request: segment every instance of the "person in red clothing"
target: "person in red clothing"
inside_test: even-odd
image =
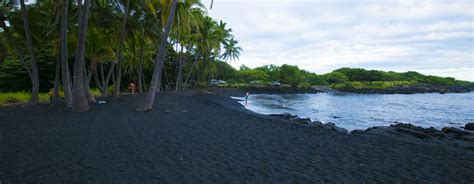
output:
[[[134,93],[135,95],[136,88],[135,84],[132,82],[128,85],[128,87],[131,91],[132,96]]]

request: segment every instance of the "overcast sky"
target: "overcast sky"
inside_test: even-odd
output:
[[[219,20],[224,20],[233,29],[233,33],[243,49],[240,60],[230,64],[237,67],[243,64],[252,67],[270,64],[292,64],[309,71],[315,72],[319,74],[326,73],[341,67],[360,67],[370,69],[374,69],[398,71],[418,71],[425,74],[454,77],[458,79],[474,81],[474,8],[473,1],[469,0],[456,1],[404,0],[330,0],[214,0],[214,8],[208,12],[213,17]],[[210,0],[203,0],[204,5],[209,8]]]

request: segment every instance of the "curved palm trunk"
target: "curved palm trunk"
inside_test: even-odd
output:
[[[141,74],[142,75],[142,79],[143,81],[142,82],[143,86],[143,90],[146,90],[147,89],[146,84],[145,76],[143,70]]]
[[[90,0],[85,0],[82,6],[82,0],[78,0],[79,12],[80,17],[79,26],[79,33],[77,46],[76,53],[76,60],[74,64],[74,74],[73,81],[74,79],[73,88],[73,97],[72,110],[76,112],[85,111],[89,109],[88,101],[84,93],[84,72],[85,44],[89,8]]]
[[[28,63],[26,62],[17,45],[16,42],[13,37],[9,31],[8,27],[7,27],[2,19],[0,22],[0,27],[3,29],[8,42],[10,43],[14,50],[15,54],[19,57],[20,61],[23,65],[28,74],[29,77],[32,81],[32,72],[28,65]]]
[[[124,57],[122,52],[123,46],[125,40],[126,30],[127,17],[129,13],[129,10],[130,0],[127,0],[127,2],[125,12],[123,19],[120,36],[120,41],[118,51],[118,56],[117,73],[115,85],[114,90],[114,98],[119,98],[120,96],[120,90],[122,71],[122,65],[123,57]]]
[[[167,40],[172,24],[176,9],[177,5],[177,0],[173,0],[172,2],[170,14],[163,34],[162,37],[160,47],[157,54],[154,70],[152,78],[149,89],[147,92],[143,101],[140,105],[136,110],[139,111],[145,111],[149,110],[153,107],[155,95],[156,95],[157,88],[159,88],[160,87],[159,82],[163,67],[165,56],[166,58],[166,50]]]
[[[96,103],[96,101],[91,91],[90,86],[90,82],[92,78],[92,71],[87,72],[87,70],[85,66],[84,65],[84,70],[83,68],[84,74],[84,91],[85,95],[89,103]]]
[[[62,72],[61,70],[62,79],[62,83],[65,97],[65,101],[66,107],[72,107],[72,97],[71,84],[69,68],[67,52],[67,29],[68,21],[67,23],[68,15],[68,4],[69,0],[62,0],[62,4],[60,28],[60,43],[61,47],[60,50],[61,60],[61,64]]]
[[[30,57],[31,63],[31,67],[32,75],[31,80],[32,78],[32,89],[31,98],[28,104],[33,105],[38,103],[39,101],[39,79],[38,68],[34,51],[29,23],[28,15],[28,11],[26,8],[25,2],[24,0],[20,0],[20,3],[23,21],[25,34],[27,42],[27,45]]]
[[[178,64],[179,65],[178,67],[178,71],[176,81],[175,90],[177,90],[181,89],[182,75],[185,62],[184,61],[183,50],[183,46],[181,46],[181,53]]]

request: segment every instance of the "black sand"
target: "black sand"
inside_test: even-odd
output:
[[[228,91],[219,96],[197,92],[188,91],[179,93],[167,92],[158,95],[156,108],[150,112],[143,113],[133,112],[134,102],[138,97],[128,97],[106,104],[93,106],[89,112],[73,113],[63,109],[57,109],[44,105],[26,108],[0,108],[0,183],[196,183],[346,183],[474,183],[474,150],[446,143],[441,140],[434,141],[367,134],[348,134],[286,122],[248,113],[226,97],[233,93],[243,95],[236,91]]]

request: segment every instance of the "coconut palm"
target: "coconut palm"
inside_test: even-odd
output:
[[[9,2],[4,2],[0,10],[0,28],[2,28],[5,36],[7,40],[10,44],[13,49],[13,50],[18,57],[24,68],[26,70],[29,77],[33,84],[33,75],[29,65],[28,64],[25,59],[19,48],[17,42],[16,44],[15,38],[11,32],[10,33],[10,28],[7,26],[5,22],[8,21],[7,15],[11,10],[11,6],[13,5]]]
[[[72,109],[77,112],[81,111],[85,111],[89,109],[88,100],[85,95],[84,81],[85,55],[85,48],[86,34],[88,21],[90,4],[90,0],[84,0],[84,4],[82,0],[78,0],[79,23],[78,32],[78,37],[74,67],[73,86],[73,98]]]
[[[69,0],[61,0],[61,10],[60,31],[60,59],[61,65],[62,71],[61,69],[62,82],[65,98],[65,103],[67,107],[72,107],[72,95],[70,77],[69,67],[68,60],[68,51],[67,36],[68,18]]]
[[[164,31],[162,35],[161,42],[159,50],[157,50],[157,55],[154,69],[152,79],[150,85],[150,87],[146,94],[144,99],[140,105],[137,109],[137,111],[145,111],[149,110],[153,107],[155,95],[156,95],[157,88],[160,88],[159,83],[162,70],[165,57],[166,57],[166,50],[165,50],[167,43],[168,36],[171,29],[172,24],[176,9],[178,0],[173,0],[170,6],[169,10],[169,14],[168,18],[166,22],[166,26]],[[168,8],[167,7],[164,3],[163,6],[164,10]]]
[[[125,42],[126,31],[127,19],[129,13],[130,7],[130,0],[126,0],[125,6],[125,10],[123,14],[121,27],[120,32],[120,38],[117,53],[118,58],[117,59],[117,70],[116,81],[114,87],[114,98],[119,98],[120,94],[120,89],[122,73],[122,64],[124,56],[122,49]]]
[[[235,38],[231,38],[231,39],[224,42],[224,53],[220,57],[226,61],[230,60],[231,61],[238,59],[239,59],[240,53],[242,50],[242,48],[238,46],[237,47],[238,41],[236,40],[233,39]]]
[[[22,15],[24,27],[25,35],[26,38],[28,51],[30,56],[31,64],[31,69],[32,89],[31,98],[28,104],[33,105],[38,103],[39,101],[39,77],[38,68],[37,64],[36,57],[32,40],[30,26],[29,22],[28,11],[24,0],[20,0],[20,4]]]
[[[176,14],[173,29],[174,35],[171,36],[176,40],[177,47],[180,46],[180,50],[179,55],[177,62],[178,69],[175,86],[175,90],[179,90],[182,80],[182,75],[185,64],[185,58],[184,47],[187,47],[187,52],[193,43],[188,42],[190,41],[190,36],[192,35],[192,31],[199,27],[202,15],[199,15],[204,13],[205,6],[198,0],[187,0],[185,1],[180,1],[177,6]],[[175,50],[178,51],[178,49]]]

